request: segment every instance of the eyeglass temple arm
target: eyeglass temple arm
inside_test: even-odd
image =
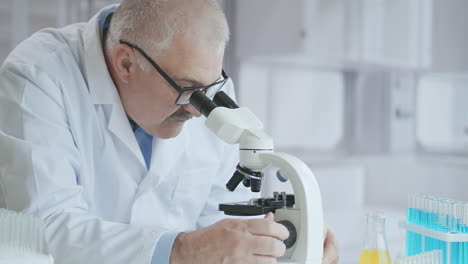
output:
[[[161,76],[175,88],[179,91],[183,90],[165,73],[159,66],[138,46],[134,44],[130,43],[126,41],[120,40],[120,43],[128,46],[135,49],[143,56],[144,56],[147,61],[161,74]]]

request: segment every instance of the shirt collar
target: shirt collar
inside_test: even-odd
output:
[[[104,34],[108,32],[109,29],[112,16],[117,8],[119,6],[113,5],[115,6],[111,6],[105,9],[100,12],[97,18],[98,22],[98,25],[100,33],[101,40],[102,42],[104,38]]]
[[[84,51],[84,57],[86,73],[86,77],[92,101],[95,104],[120,104],[120,98],[115,85],[112,79],[106,64],[101,38],[99,18],[100,16],[102,22],[102,26],[104,29],[104,23],[109,14],[118,6],[113,4],[113,6],[107,7],[102,10],[91,19],[86,26],[83,33]]]

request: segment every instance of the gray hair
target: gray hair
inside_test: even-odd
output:
[[[221,8],[216,0],[123,0],[121,4],[114,14],[111,21],[110,28],[105,40],[105,49],[107,54],[111,54],[114,48],[119,45],[121,39],[137,44],[151,56],[156,57],[164,53],[165,50],[169,48],[175,36],[180,33],[184,33],[190,37],[192,41],[201,41],[209,48],[221,52],[226,46],[229,39],[229,30],[225,16]],[[149,71],[149,65],[139,53],[137,59],[138,63],[143,70]]]

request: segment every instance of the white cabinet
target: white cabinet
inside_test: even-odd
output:
[[[237,0],[235,4],[236,22],[234,26],[233,39],[235,43],[236,55],[240,57],[263,56],[292,56],[308,54],[313,58],[324,60],[337,60],[343,56],[344,46],[344,31],[346,2],[341,0],[329,0],[325,1],[305,0],[292,1],[280,0]]]
[[[347,56],[346,60],[353,62],[402,68],[419,68],[429,66],[430,60],[428,52],[430,47],[430,41],[432,13],[432,0],[362,0],[358,1],[349,1],[348,12],[349,10],[349,35],[347,49]]]
[[[423,76],[418,86],[417,119],[417,138],[420,145],[425,149],[431,151],[454,152],[468,152],[468,75],[439,74]]]
[[[433,8],[432,33],[429,42],[431,46],[430,56],[431,64],[430,70],[434,71],[445,72],[468,71],[468,36],[467,32],[468,20],[468,1],[464,0],[442,0],[444,1],[433,0]]]
[[[349,49],[346,53],[352,61],[402,68],[419,69],[430,71],[468,71],[468,34],[466,34],[466,25],[468,25],[468,0],[448,0],[444,1],[432,0],[361,0],[359,1],[350,1],[350,17],[351,31],[354,35],[349,38]]]
[[[292,148],[298,150],[312,150],[325,152],[336,149],[343,138],[344,122],[344,82],[342,74],[338,72],[315,72],[308,69],[284,68],[280,69],[273,69],[271,77],[271,132],[277,147],[284,148]]]
[[[237,56],[242,58],[256,56],[266,56],[270,59],[276,59],[306,62],[314,65],[327,66],[331,65],[343,68],[393,68],[417,70],[448,71],[468,70],[468,35],[465,31],[468,24],[468,1],[464,0],[344,0],[299,0],[295,1],[277,0],[239,0],[235,2],[236,8],[236,20],[233,37]]]
[[[336,150],[343,141],[344,129],[344,103],[345,97],[344,80],[342,72],[326,71],[318,71],[308,68],[283,66],[279,65],[273,66],[254,63],[244,63],[241,68],[240,76],[238,85],[239,89],[239,101],[240,105],[250,108],[264,124],[268,133],[272,135],[275,141],[275,148],[299,151],[312,151],[324,153],[330,153]]]
[[[347,67],[360,63],[410,67],[418,66],[424,58],[421,52],[421,47],[430,32],[430,4],[432,0],[355,0],[351,1],[343,0],[307,0],[295,1],[273,0],[239,0],[236,6],[237,21],[235,31],[237,55],[241,57],[258,56],[288,56],[305,57],[309,60],[326,65],[332,64]]]

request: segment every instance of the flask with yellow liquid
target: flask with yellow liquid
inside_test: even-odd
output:
[[[391,264],[391,259],[389,254],[385,232],[385,215],[380,212],[371,212],[367,214],[366,232],[365,237],[364,247],[361,253],[358,264]]]

